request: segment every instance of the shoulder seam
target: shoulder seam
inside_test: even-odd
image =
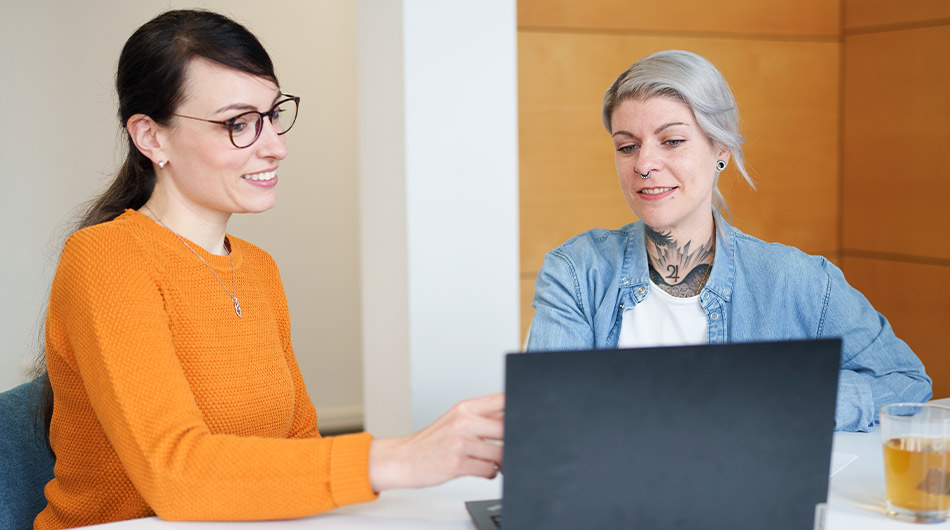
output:
[[[577,274],[575,265],[569,257],[563,252],[558,249],[554,249],[548,253],[553,257],[557,257],[566,263],[570,271],[574,290],[575,301],[583,312],[583,302],[580,290],[579,280]]]
[[[824,257],[819,256],[820,260],[820,264],[825,275],[825,280],[826,284],[822,302],[822,306],[816,331],[816,338],[820,338],[822,337],[824,321],[830,300],[831,296],[832,283],[831,278],[827,271],[825,269],[825,265],[827,261]]]

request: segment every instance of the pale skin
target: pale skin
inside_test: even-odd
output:
[[[284,136],[278,135],[269,120],[265,120],[261,135],[255,143],[242,150],[233,146],[224,126],[201,121],[176,118],[165,127],[144,115],[134,115],[127,121],[127,129],[137,148],[152,161],[156,177],[154,191],[140,212],[214,254],[228,254],[226,239],[227,224],[232,214],[264,212],[275,205],[278,164],[287,154]],[[369,480],[374,491],[431,486],[465,475],[493,478],[499,473],[503,460],[503,449],[499,442],[503,439],[504,395],[500,393],[460,402],[426,428],[404,437],[374,439],[371,443],[369,457]],[[175,114],[225,121],[249,109],[267,113],[280,96],[280,90],[272,81],[227,68],[201,59],[194,59],[187,67],[185,96]]]
[[[373,440],[370,452],[370,481],[375,492],[395,488],[407,488],[434,485],[462,476],[478,476],[493,479],[500,470],[503,460],[503,448],[498,444],[503,438],[504,394],[500,393],[461,402],[426,428],[405,437]]]
[[[720,160],[728,162],[731,154],[728,149],[713,144],[701,130],[688,106],[680,100],[665,95],[650,98],[625,100],[616,106],[611,117],[611,126],[617,171],[624,197],[632,211],[647,224],[646,248],[649,260],[651,280],[673,296],[684,297],[697,295],[708,277],[715,254],[715,229],[712,213],[712,196],[718,174],[716,163]],[[641,174],[648,174],[650,178],[642,179]]]

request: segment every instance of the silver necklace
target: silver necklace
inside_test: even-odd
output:
[[[164,223],[147,205],[143,205],[146,210],[155,218],[157,222],[170,231],[196,256],[205,264],[222,287],[231,299],[234,305],[234,309],[238,317],[242,317],[242,311],[236,293],[235,274],[235,270],[230,248],[227,248],[232,270],[232,289],[229,290],[214,271],[212,267],[178,234]]]

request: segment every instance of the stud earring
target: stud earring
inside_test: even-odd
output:
[[[159,161],[159,163],[158,164],[160,169],[164,169],[165,165],[166,165],[166,161]]]
[[[719,160],[716,165],[716,167],[718,171],[722,171],[727,167],[727,163],[723,160]]]

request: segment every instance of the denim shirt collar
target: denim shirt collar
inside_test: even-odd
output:
[[[702,301],[706,302],[710,293],[726,302],[731,300],[735,275],[735,255],[734,232],[732,228],[717,211],[713,210],[714,222],[717,229],[717,240],[712,271],[706,283],[701,291]],[[645,225],[642,220],[630,225],[621,271],[621,289],[629,290],[638,304],[646,296],[650,283],[646,245]]]

